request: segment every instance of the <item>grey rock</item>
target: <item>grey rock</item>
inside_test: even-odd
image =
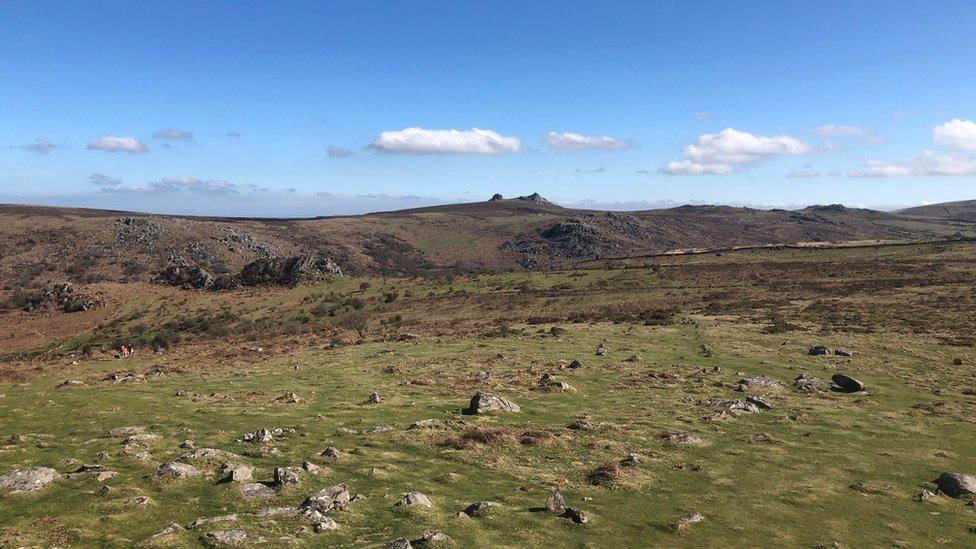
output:
[[[236,522],[240,519],[236,513],[227,515],[212,517],[202,517],[195,520],[190,524],[188,525],[188,529],[194,529],[204,525],[212,524],[222,522]]]
[[[161,530],[157,532],[147,539],[145,543],[148,545],[156,544],[162,542],[166,538],[178,533],[184,531],[184,527],[172,521]]]
[[[702,521],[705,517],[698,512],[679,516],[674,526],[675,531],[680,531],[692,524]]]
[[[833,354],[837,356],[850,357],[854,356],[854,351],[844,347],[834,348]]]
[[[577,508],[567,507],[564,512],[562,516],[571,520],[575,523],[580,524],[584,524],[588,523],[588,518],[585,513],[581,510]]]
[[[273,497],[276,495],[274,490],[266,485],[261,483],[247,483],[239,485],[239,490],[243,498],[250,500],[258,500]]]
[[[250,534],[242,530],[223,530],[210,532],[205,535],[205,542],[209,545],[220,547],[237,547],[267,543],[267,539],[261,536]]]
[[[517,404],[502,397],[489,393],[480,391],[471,398],[467,412],[473,414],[482,414],[497,411],[502,411],[519,412],[520,408]]]
[[[943,493],[951,497],[956,498],[968,495],[976,494],[976,475],[958,473],[944,472],[934,482]]]
[[[745,378],[741,378],[738,383],[737,390],[743,392],[760,388],[765,389],[779,389],[782,385],[776,380],[764,375]]]
[[[280,487],[288,485],[298,484],[301,480],[301,474],[302,469],[297,467],[276,467],[274,470],[274,484]]]
[[[155,472],[155,476],[161,478],[186,478],[201,476],[201,471],[195,467],[186,463],[176,462],[164,462],[159,465]]]
[[[793,385],[794,390],[801,392],[815,392],[824,391],[826,388],[826,384],[820,379],[803,374],[796,378],[795,379]]]
[[[465,508],[462,513],[470,517],[476,517],[485,512],[485,510],[491,507],[497,506],[498,504],[488,501],[476,501]]]
[[[561,514],[565,511],[566,507],[565,499],[557,489],[553,488],[550,491],[547,501],[546,508],[550,513]]]
[[[351,499],[347,485],[343,484],[338,484],[324,489],[310,496],[300,505],[300,509],[304,511],[316,511],[320,513],[326,513],[333,510],[345,510]]]
[[[409,492],[395,504],[395,507],[400,508],[413,507],[417,507],[429,509],[433,507],[432,503],[429,498],[425,494],[418,492]]]
[[[847,375],[838,373],[833,375],[831,379],[835,385],[845,392],[859,392],[865,390],[865,385],[857,379]]]
[[[43,488],[55,480],[60,478],[60,474],[55,470],[47,467],[32,467],[23,469],[15,470],[0,477],[0,493],[7,493],[9,494],[35,491]]]
[[[400,537],[402,538],[397,538],[387,543],[386,548],[389,549],[412,549],[412,545],[408,539]]]
[[[820,345],[811,347],[808,351],[808,355],[813,356],[817,356],[826,355],[831,351],[828,347]]]

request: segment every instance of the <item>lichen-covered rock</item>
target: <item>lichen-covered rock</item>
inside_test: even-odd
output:
[[[33,467],[23,469],[15,470],[7,474],[0,476],[0,493],[9,493],[32,492],[43,488],[55,480],[60,478],[60,474],[55,470],[47,467]]]

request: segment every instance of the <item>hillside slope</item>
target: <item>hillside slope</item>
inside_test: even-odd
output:
[[[410,275],[568,266],[580,260],[650,254],[683,249],[858,240],[923,240],[976,235],[970,223],[832,206],[816,206],[797,211],[748,209],[722,206],[685,206],[671,209],[630,212],[610,212],[562,208],[535,196],[353,216],[306,219],[255,219],[189,217],[32,206],[0,206],[0,278],[6,286],[38,285],[49,282],[148,281],[170,264],[196,265],[215,275],[235,273],[246,264],[260,258],[306,255],[334,259],[345,273]]]

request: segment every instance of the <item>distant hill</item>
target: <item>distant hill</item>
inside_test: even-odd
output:
[[[7,287],[44,284],[50,282],[147,281],[174,263],[202,268],[214,276],[236,272],[254,259],[303,255],[334,260],[345,273],[407,275],[571,267],[581,260],[653,254],[686,249],[713,249],[737,246],[866,240],[926,240],[976,235],[963,204],[976,209],[976,201],[930,206],[893,213],[847,208],[840,205],[813,206],[800,210],[761,210],[724,206],[683,206],[669,209],[620,212],[563,208],[535,194],[509,199],[497,196],[485,201],[362,215],[303,219],[256,219],[155,215],[98,210],[10,205],[0,205],[0,280]],[[939,217],[939,208],[949,208],[949,213]]]
[[[900,210],[896,213],[906,216],[921,217],[935,219],[960,220],[967,220],[976,222],[976,200],[968,200],[962,201],[950,202],[921,206]]]

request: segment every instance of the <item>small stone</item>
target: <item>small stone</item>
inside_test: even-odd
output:
[[[375,404],[379,404],[382,400],[379,394],[374,392],[369,395],[365,401],[365,404],[369,404],[371,405]]]
[[[194,529],[200,526],[222,522],[236,522],[239,518],[237,514],[226,515],[213,517],[202,517],[195,520],[190,524],[188,526],[189,529]]]
[[[834,348],[834,355],[838,356],[847,357],[854,357],[854,351],[850,349],[842,347]]]
[[[336,448],[332,447],[327,447],[321,454],[322,457],[324,457],[335,460],[339,459],[341,456],[340,452]]]
[[[320,474],[324,471],[321,467],[307,460],[303,462],[302,467],[305,471],[311,474],[316,475]]]
[[[227,530],[223,531],[214,531],[206,534],[206,541],[210,544],[219,547],[238,547],[248,545],[262,544],[267,542],[266,538],[261,536],[253,535],[241,530]]]
[[[568,364],[567,368],[572,369],[577,369],[582,367],[582,365],[581,361],[574,359]]]
[[[422,534],[422,541],[426,544],[445,543],[449,543],[452,541],[450,537],[443,533],[429,530],[425,530]]]
[[[692,524],[702,521],[705,517],[699,513],[695,513],[679,516],[673,528],[677,531],[680,531]]]
[[[137,496],[129,499],[124,503],[128,506],[144,506],[152,504],[153,502],[151,498],[147,496]]]
[[[912,499],[917,502],[927,502],[932,500],[937,497],[935,493],[931,491],[927,490],[923,490]]]
[[[820,345],[811,347],[808,351],[808,355],[813,356],[827,355],[831,351],[828,347]]]
[[[488,501],[476,501],[464,509],[462,513],[470,517],[474,517],[478,516],[482,513],[487,509],[491,507],[496,506],[498,504]]]
[[[320,533],[326,531],[338,530],[339,526],[338,523],[330,517],[323,517],[315,524],[314,528],[315,532]]]
[[[606,356],[608,351],[602,344],[597,347],[595,354],[597,356]]]
[[[389,549],[412,549],[412,545],[408,539],[400,537],[402,538],[397,538],[387,543],[386,548]]]
[[[418,492],[409,492],[394,505],[395,508],[417,507],[429,509],[433,507],[432,503],[429,498],[425,494]]]
[[[146,544],[155,544],[161,542],[163,538],[166,538],[174,534],[184,531],[183,527],[175,522],[172,522],[146,540]]]
[[[239,465],[229,465],[224,467],[223,472],[227,475],[227,479],[233,482],[245,482],[252,481],[254,469],[250,466],[237,464]]]

